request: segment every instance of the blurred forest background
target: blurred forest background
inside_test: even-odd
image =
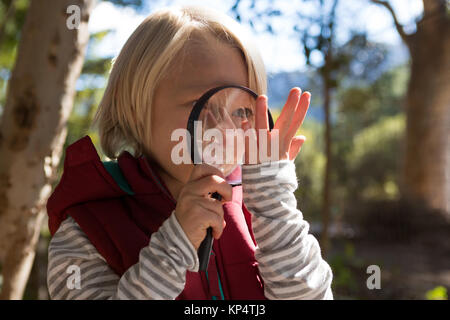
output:
[[[392,28],[401,39],[401,44],[395,46],[371,40],[363,28],[350,29],[342,36],[342,22],[337,13],[342,6],[347,13],[346,29],[357,12],[347,0],[259,1],[228,1],[228,14],[256,33],[264,31],[274,35],[289,31],[292,40],[299,43],[298,57],[305,62],[305,69],[269,73],[269,104],[276,118],[290,89],[295,85],[312,93],[313,100],[301,132],[308,139],[296,160],[299,188],[297,192],[298,206],[320,243],[326,260],[330,263],[334,273],[333,290],[336,299],[447,299],[450,286],[450,141],[450,6],[447,0],[423,0],[423,11],[407,25],[400,23],[395,9],[389,1],[359,0],[360,6],[379,6],[392,17]],[[46,280],[48,243],[50,239],[45,210],[45,200],[61,177],[65,148],[86,134],[90,136],[101,154],[97,133],[90,126],[104,88],[113,56],[97,54],[97,49],[113,31],[107,29],[86,34],[88,27],[79,28],[77,37],[65,42],[64,32],[78,32],[73,30],[61,31],[59,40],[40,35],[38,30],[47,28],[25,23],[28,14],[37,18],[48,17],[41,23],[64,29],[68,14],[65,9],[72,3],[92,12],[94,7],[91,0],[66,1],[0,0],[0,277],[1,299],[48,299]],[[106,2],[121,9],[147,13],[162,6],[189,3],[182,1],[99,0],[96,5]],[[46,98],[32,90],[34,82],[49,96],[55,96],[48,111],[52,118],[40,117],[35,100]],[[366,281],[370,274],[366,271],[369,265],[379,265],[381,272],[381,289],[368,289]],[[36,67],[40,60],[39,50],[49,50],[47,65]],[[29,158],[24,171],[17,172],[16,165]],[[279,24],[287,15],[296,17],[292,23]],[[60,62],[67,61],[65,67],[52,67],[52,60]],[[87,25],[90,14],[82,14],[81,22]],[[19,179],[20,187],[15,189],[11,179]],[[20,199],[21,205],[11,203],[11,199]],[[60,54],[58,50],[68,50],[69,55]],[[58,77],[50,77],[51,72],[58,72]],[[33,152],[41,155],[31,159]]]

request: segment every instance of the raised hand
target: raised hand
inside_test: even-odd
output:
[[[306,140],[306,137],[302,135],[296,136],[296,133],[304,121],[310,102],[311,94],[308,92],[303,92],[299,87],[295,87],[290,90],[289,95],[280,115],[274,125],[274,130],[269,131],[268,112],[268,101],[267,96],[261,95],[257,98],[256,105],[255,125],[258,150],[257,162],[260,163],[259,148],[267,148],[267,150],[262,150],[262,152],[270,156],[271,161],[276,160],[276,155],[271,155],[271,146],[275,139],[279,138],[278,160],[294,160],[298,154],[303,144]],[[267,146],[262,145],[262,141],[260,141],[261,134],[265,134],[267,138]],[[249,146],[246,142],[246,158],[245,163],[249,164]]]

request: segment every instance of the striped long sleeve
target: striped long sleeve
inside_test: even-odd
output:
[[[243,165],[242,174],[244,194],[244,202],[247,208],[252,214],[252,226],[257,246],[255,254],[264,283],[265,296],[269,299],[333,299],[333,295],[331,290],[332,272],[328,264],[322,259],[319,245],[315,237],[309,233],[309,223],[303,219],[302,212],[297,209],[297,203],[293,192],[298,188],[294,162],[287,160],[276,161],[276,162],[254,165]]]
[[[197,271],[199,266],[197,254],[178,222],[174,213],[164,222],[157,232],[152,234],[149,244],[140,251],[138,263],[132,266],[120,277],[111,269],[105,260],[98,252],[76,222],[70,217],[65,219],[49,244],[49,258],[47,282],[51,299],[174,299],[181,293],[185,286],[186,270]],[[79,276],[78,280],[74,281],[75,276]]]
[[[149,244],[140,251],[139,262],[132,266],[120,277],[112,270],[75,221],[70,217],[64,220],[50,242],[47,281],[51,299],[175,299],[184,288],[186,270],[197,271],[199,266],[197,254],[173,213],[152,236]],[[259,269],[264,281],[265,296],[270,299],[333,299],[330,287],[332,276],[329,266],[321,257],[319,245],[314,237],[308,234],[309,225],[302,217],[302,213],[296,209],[296,202],[293,192],[297,187],[297,181],[295,175],[295,166],[291,163],[281,161],[274,171],[261,170],[265,165],[243,166],[244,202],[252,214],[252,226],[258,246],[255,255],[259,263]],[[73,283],[73,272],[76,268],[81,281]]]

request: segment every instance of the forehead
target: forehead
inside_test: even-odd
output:
[[[198,40],[189,42],[179,58],[175,59],[175,61],[165,80],[167,85],[175,89],[181,94],[196,94],[206,91],[211,88],[223,85],[234,84],[248,86],[248,77],[247,68],[242,54],[239,49],[211,37],[206,41],[202,41]]]

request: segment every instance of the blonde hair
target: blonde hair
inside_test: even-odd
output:
[[[154,92],[163,76],[171,67],[175,59],[183,50],[188,43],[193,32],[203,35],[212,35],[218,39],[240,50],[244,58],[248,71],[248,86],[258,94],[266,94],[267,88],[267,80],[265,68],[258,49],[245,33],[241,26],[229,16],[208,8],[197,6],[184,6],[160,9],[147,17],[132,34],[113,63],[107,86],[95,116],[93,124],[98,126],[101,147],[105,155],[112,159],[116,159],[122,150],[128,150],[136,157],[148,154],[151,143],[151,114]]]

